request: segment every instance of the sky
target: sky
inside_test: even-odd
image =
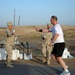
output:
[[[45,24],[50,23],[50,19],[52,15],[54,15],[58,17],[58,22],[62,25],[75,25],[75,0],[0,0],[0,27],[4,27],[7,26],[7,22],[11,21],[13,24],[14,20],[14,8],[15,10],[15,22],[16,22],[15,24],[17,27],[18,23],[18,18],[20,15],[20,25],[24,25],[22,26],[27,25],[47,25]]]

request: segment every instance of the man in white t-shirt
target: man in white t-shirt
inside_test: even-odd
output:
[[[53,27],[49,29],[45,29],[44,31],[44,29],[40,29],[36,28],[37,31],[42,32],[52,32],[53,33],[52,40],[49,45],[50,46],[54,45],[52,52],[52,58],[60,64],[64,71],[59,75],[70,75],[70,73],[68,69],[68,65],[67,67],[64,61],[63,62],[62,56],[65,46],[64,36],[63,31],[60,25],[59,23],[58,25],[57,18],[56,16],[52,16],[50,20],[52,25],[53,25]]]
[[[63,32],[61,26],[58,24],[57,24],[50,29],[48,30],[53,32],[53,37],[57,34],[55,33],[59,34],[59,37],[53,42],[56,43],[60,43],[65,42],[64,39],[63,35],[64,37]]]

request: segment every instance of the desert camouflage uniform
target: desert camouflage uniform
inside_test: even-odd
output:
[[[42,46],[42,51],[44,58],[43,57],[43,62],[46,62],[47,60],[47,64],[50,64],[50,57],[51,59],[50,54],[51,56],[52,47],[49,46],[50,42],[51,42],[52,34],[53,33],[49,32],[47,33],[42,33],[42,37],[43,41]]]
[[[15,36],[13,34],[13,30],[12,28],[11,32],[9,28],[6,29],[6,34],[7,36],[5,42],[5,48],[7,52],[7,64],[10,64],[12,59],[12,48],[14,45]]]

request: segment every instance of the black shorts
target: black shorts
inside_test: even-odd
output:
[[[58,43],[54,44],[54,47],[52,53],[53,54],[57,57],[62,57],[63,52],[65,48],[65,42],[61,43]]]

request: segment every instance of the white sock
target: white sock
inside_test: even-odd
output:
[[[67,70],[66,68],[65,72],[69,72],[68,68]]]

